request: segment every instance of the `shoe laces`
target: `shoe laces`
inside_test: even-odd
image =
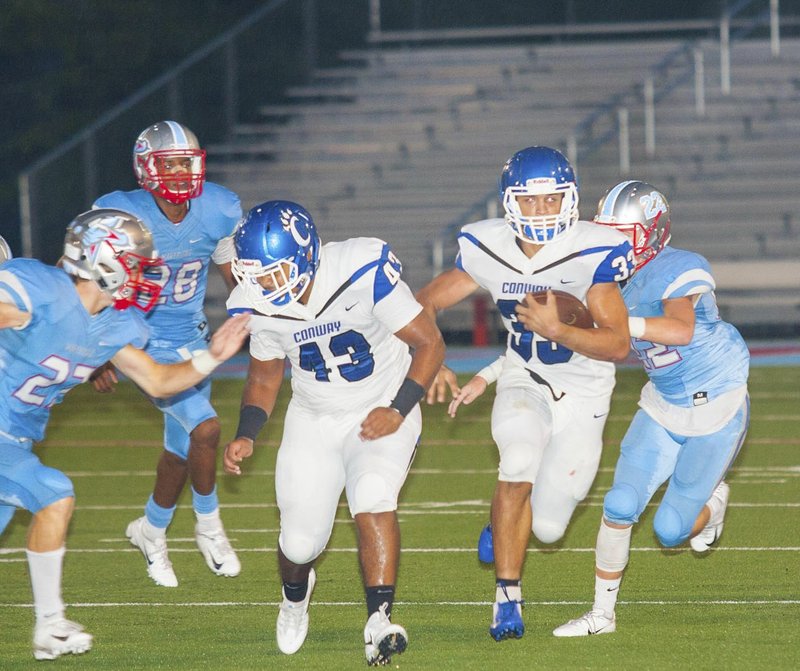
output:
[[[305,600],[301,602],[291,602],[284,597],[284,599],[280,607],[280,616],[278,620],[278,627],[285,631],[299,628],[303,620],[306,613]]]
[[[154,539],[146,538],[143,534],[147,548],[147,552],[150,559],[154,564],[158,564],[159,566],[171,568],[172,566],[171,562],[168,557],[166,538],[162,537]]]

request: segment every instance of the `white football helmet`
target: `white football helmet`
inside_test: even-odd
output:
[[[10,247],[2,236],[0,236],[0,263],[12,258],[13,256]]]
[[[664,194],[651,185],[643,181],[629,180],[618,184],[608,191],[599,202],[594,222],[616,228],[628,236],[633,247],[635,264],[635,270],[640,269],[656,256],[670,240],[670,206]]]
[[[121,310],[132,306],[146,312],[154,306],[163,287],[156,279],[160,278],[163,262],[154,248],[151,233],[142,221],[132,214],[117,209],[103,208],[88,211],[77,216],[68,226],[60,265],[68,274],[82,279],[94,281],[103,292],[114,299],[114,308]],[[146,273],[151,273],[151,280],[146,277]]]
[[[133,165],[138,184],[144,189],[172,203],[178,204],[199,196],[202,192],[205,175],[205,161],[206,153],[200,146],[197,138],[193,132],[185,126],[175,121],[163,121],[154,124],[142,131],[136,141],[133,151]]]

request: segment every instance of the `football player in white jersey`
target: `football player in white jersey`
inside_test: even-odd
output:
[[[443,362],[444,344],[434,321],[424,312],[401,277],[401,264],[384,241],[372,238],[357,238],[322,246],[310,214],[298,203],[271,200],[251,209],[234,234],[235,254],[232,269],[239,284],[228,300],[229,313],[252,312],[250,363],[235,439],[225,448],[224,470],[239,475],[241,461],[252,454],[254,440],[273,409],[283,377],[285,358],[291,362],[292,393],[276,465],[276,496],[280,513],[279,562],[284,589],[275,632],[280,651],[293,655],[304,643],[309,624],[308,607],[315,580],[313,563],[326,546],[332,530],[339,498],[344,489],[356,527],[368,615],[364,635],[367,664],[383,665],[406,648],[407,632],[391,620],[400,547],[396,501],[414,455],[421,428],[419,403]]]
[[[456,267],[436,277],[416,295],[430,315],[456,304],[481,287],[490,293],[501,314],[508,333],[508,343],[492,412],[492,433],[499,451],[499,475],[492,503],[496,581],[496,599],[489,633],[496,641],[523,636],[521,576],[531,530],[542,543],[555,543],[564,533],[575,507],[587,494],[597,472],[614,379],[614,361],[624,360],[629,350],[627,315],[618,284],[629,277],[632,266],[632,249],[624,234],[578,219],[578,193],[575,173],[562,153],[546,147],[529,147],[514,154],[503,167],[500,190],[506,217],[465,225],[460,234]],[[560,323],[552,292],[544,306],[526,298],[527,294],[556,288],[571,293],[587,305],[597,328],[583,329]],[[443,400],[447,386],[457,396],[457,383],[453,372],[443,367],[428,395],[428,401]],[[519,312],[527,315],[528,327],[519,320]]]
[[[704,553],[722,532],[729,491],[723,478],[741,448],[749,423],[748,377],[750,352],[735,327],[721,320],[713,292],[715,285],[707,260],[695,253],[670,247],[670,209],[665,195],[648,183],[628,180],[613,187],[600,202],[595,220],[629,235],[636,255],[636,272],[623,288],[623,297],[630,313],[629,323],[632,345],[650,379],[642,390],[639,407],[623,439],[612,488],[604,498],[603,516],[597,538],[595,564],[595,598],[592,611],[553,630],[556,637],[569,637],[611,633],[616,629],[615,607],[623,574],[628,562],[632,528],[657,489],[669,482],[653,520],[654,531],[663,547],[675,547],[690,538],[691,549]]]
[[[242,214],[239,197],[228,189],[205,179],[205,153],[193,132],[181,123],[167,120],[152,124],[139,134],[133,148],[133,167],[140,189],[113,192],[98,198],[93,207],[114,207],[134,214],[147,223],[164,261],[159,280],[163,288],[157,304],[147,317],[151,333],[146,352],[162,363],[182,361],[206,349],[209,335],[208,321],[203,309],[210,266],[214,263],[230,290],[235,286],[230,267],[233,250],[231,235]],[[164,416],[164,447],[157,466],[155,483],[144,507],[144,515],[128,523],[125,536],[143,553],[149,577],[158,585],[175,588],[179,583],[168,555],[166,533],[174,515],[178,499],[188,479],[196,519],[195,539],[209,569],[218,576],[234,577],[240,573],[241,564],[226,535],[220,514],[216,482],[217,451],[221,429],[217,414],[210,401],[211,383],[210,379],[170,399],[150,399]],[[116,379],[112,369],[101,370],[93,379],[94,387],[101,392],[112,391]]]
[[[246,318],[228,320],[212,338],[208,349],[188,361],[170,364],[158,363],[143,350],[150,332],[141,313],[148,312],[157,300],[162,287],[148,279],[148,271],[159,267],[162,262],[154,248],[151,234],[142,221],[127,212],[111,209],[95,209],[78,216],[69,226],[59,267],[48,266],[34,259],[19,258],[0,263],[0,382],[0,535],[19,507],[32,513],[25,551],[32,585],[34,618],[33,653],[36,659],[53,659],[63,655],[84,653],[91,650],[93,639],[80,625],[66,618],[61,592],[62,569],[67,531],[76,498],[72,483],[62,471],[42,465],[32,447],[43,439],[52,407],[61,401],[66,393],[88,379],[93,370],[109,360],[148,394],[163,399],[200,383],[218,363],[238,352],[247,335]]]

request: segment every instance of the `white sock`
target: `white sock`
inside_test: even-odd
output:
[[[62,617],[64,613],[64,606],[61,596],[61,581],[63,558],[65,554],[65,546],[56,550],[40,553],[26,550],[33,596],[35,617],[38,623],[46,618]]]
[[[142,527],[142,531],[146,538],[152,541],[156,540],[160,538],[165,538],[166,534],[166,528],[157,527],[150,523],[148,519],[145,517]]]
[[[521,585],[515,586],[507,586],[504,588],[497,585],[496,592],[496,602],[500,603],[512,601],[522,601],[521,592]]]
[[[221,522],[219,507],[216,510],[210,513],[203,513],[195,512],[196,518],[200,526],[204,528],[215,527],[219,526]]]
[[[598,610],[602,610],[608,618],[613,618],[622,577],[611,580],[603,579],[596,576],[595,583],[595,597],[593,609]]]

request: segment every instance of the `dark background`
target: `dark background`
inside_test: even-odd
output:
[[[66,140],[121,101],[264,4],[263,0],[194,0],[169,4],[160,0],[3,0],[0,6],[0,121],[5,131],[0,140],[0,231],[18,254],[20,250],[17,175],[30,164]],[[518,0],[382,0],[382,24],[384,31],[429,28],[717,18],[726,3],[720,0],[624,1],[569,0],[547,3]],[[333,64],[337,50],[363,46],[368,24],[368,0],[317,0],[319,64]],[[274,96],[282,84],[279,72],[260,72],[252,77],[251,96]],[[301,28],[304,0],[289,0],[281,30],[290,33]],[[781,0],[781,15],[797,13],[800,0]],[[256,115],[255,104],[242,107],[242,121]],[[131,129],[130,146],[141,128]],[[132,179],[118,188],[134,188]],[[64,213],[65,224],[77,212]],[[127,165],[128,153],[118,159]],[[264,44],[268,44],[271,35],[263,35]],[[260,50],[251,44],[247,49]]]

